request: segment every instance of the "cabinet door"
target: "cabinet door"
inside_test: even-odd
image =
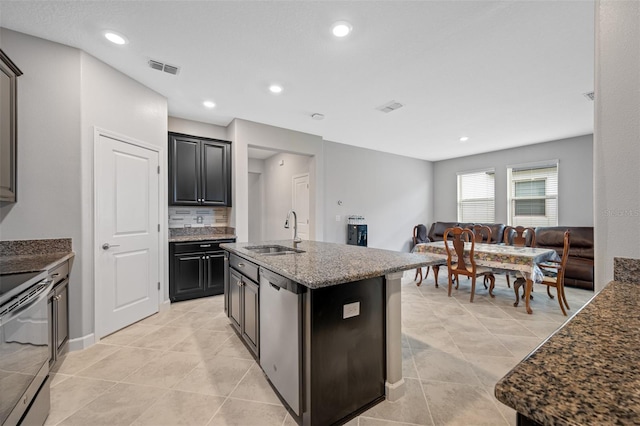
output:
[[[172,280],[170,280],[170,297],[171,301],[176,301],[199,297],[204,295],[204,267],[203,254],[199,253],[187,254],[174,255],[173,262]]]
[[[230,199],[230,144],[222,142],[203,141],[201,147],[201,168],[202,172],[201,181],[201,190],[202,204],[206,205],[227,206],[231,206]]]
[[[169,139],[170,150],[169,151],[169,180],[169,200],[170,204],[184,205],[200,205],[200,140],[192,138],[170,134]]]
[[[207,252],[205,261],[206,267],[205,293],[207,296],[223,294],[224,290],[224,254],[223,250],[218,252]]]
[[[57,359],[65,351],[69,336],[68,315],[68,281],[67,281],[57,287],[55,293],[56,317],[57,315],[56,326],[55,348],[57,352]]]
[[[245,284],[243,288],[244,292],[243,299],[243,311],[242,334],[245,340],[252,349],[257,356],[259,346],[258,342],[259,326],[259,303],[258,298],[259,286],[250,280],[244,279]]]
[[[228,305],[228,316],[233,326],[240,332],[241,316],[241,302],[243,281],[241,275],[234,270],[230,268],[229,296]]]

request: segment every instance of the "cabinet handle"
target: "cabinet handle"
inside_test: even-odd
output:
[[[61,275],[59,274],[61,273],[55,273],[51,275],[51,278],[55,278]]]
[[[243,263],[238,263],[238,267],[241,268],[242,268],[246,265]]]
[[[237,286],[241,287],[243,284],[242,280],[238,280],[236,283]]]
[[[211,247],[211,244],[203,244],[199,246],[202,248],[206,248]]]

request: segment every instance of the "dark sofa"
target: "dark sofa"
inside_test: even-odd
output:
[[[543,248],[553,248],[561,257],[564,243],[564,232],[568,229],[571,233],[571,240],[567,268],[565,272],[565,286],[574,287],[594,291],[594,244],[593,227],[554,226],[556,227],[535,227],[536,239],[536,246]],[[465,228],[474,225],[473,223],[445,222],[433,222],[428,234],[430,241],[442,241],[444,233],[447,228],[458,226]],[[505,226],[504,224],[495,223],[491,224],[480,224],[489,226],[492,230],[492,243],[502,242]]]

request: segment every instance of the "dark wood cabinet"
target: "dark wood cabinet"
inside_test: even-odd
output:
[[[244,259],[229,253],[227,273],[228,281],[226,284],[225,299],[225,306],[227,310],[227,315],[236,331],[243,339],[247,346],[254,354],[257,358],[259,355],[259,301],[258,266]]]
[[[171,205],[231,206],[231,142],[227,141],[198,137],[169,132],[169,200]]]
[[[176,243],[170,243],[170,275],[169,290],[170,300],[174,302],[196,298],[224,294],[224,252],[218,247],[221,242],[231,242],[235,240],[225,240],[223,241],[211,241]]]
[[[0,202],[17,202],[17,197],[17,87],[17,79],[22,73],[18,68],[6,55],[1,49],[0,52],[0,102],[2,109],[0,117]]]
[[[51,350],[49,363],[51,367],[67,352],[68,348],[69,335],[68,306],[69,262],[66,261],[53,269],[49,274],[55,283],[49,295],[50,345]]]

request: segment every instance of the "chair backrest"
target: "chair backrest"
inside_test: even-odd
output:
[[[566,230],[564,234],[564,244],[562,257],[561,262],[561,266],[558,272],[558,282],[563,282],[564,278],[564,274],[569,256],[570,244],[570,231]]]
[[[476,266],[474,258],[475,236],[471,230],[467,228],[454,227],[446,230],[444,234],[444,243],[447,254],[447,264],[450,272],[461,273],[466,275],[475,274]],[[465,241],[470,242],[470,248],[469,255],[465,257]],[[455,255],[457,260],[454,264],[453,257]],[[450,248],[450,241],[452,246]]]
[[[535,247],[536,241],[535,231],[532,227],[515,226],[517,227],[508,226],[505,228],[503,240],[504,244],[511,245],[519,247]]]
[[[417,224],[413,229],[413,241],[414,247],[416,244],[425,243],[429,241],[429,240],[427,236],[427,230],[425,225],[423,224]]]
[[[473,233],[475,237],[475,242],[480,243],[490,243],[491,241],[492,232],[490,227],[483,225],[474,225],[472,229]]]

